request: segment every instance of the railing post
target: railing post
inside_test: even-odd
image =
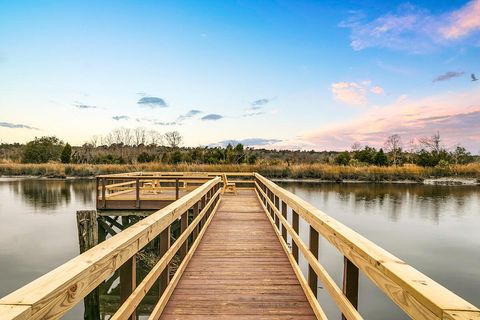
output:
[[[167,228],[160,233],[160,244],[159,253],[160,257],[163,257],[166,252],[170,247],[170,226],[167,227]],[[160,280],[160,294],[163,294],[169,283],[169,279],[170,263],[168,263],[167,266],[160,276],[159,278]]]
[[[140,208],[140,182],[139,178],[136,178],[136,208]]]
[[[275,195],[274,196],[274,204],[276,208],[276,209],[280,211],[279,208],[280,210],[279,204],[280,206],[279,201],[279,197]],[[278,230],[280,231],[280,219],[275,213],[275,222]]]
[[[121,303],[124,303],[135,289],[136,287],[136,255],[134,255],[121,266],[119,271],[120,275],[120,293]],[[129,319],[134,320],[136,319],[136,315],[134,310]]]
[[[297,212],[293,210],[292,211],[292,222],[293,228],[297,235],[299,234],[299,216]],[[298,263],[299,259],[299,252],[297,244],[292,240],[292,253],[297,263]]]
[[[311,226],[310,225],[309,247],[310,252],[314,255],[317,260],[318,258],[318,251],[319,235],[317,231]],[[309,264],[308,281],[309,285],[311,289],[315,296],[317,296],[317,275],[311,266]]]
[[[96,190],[95,194],[96,196],[95,200],[95,204],[98,209],[99,205],[98,207],[99,204],[99,194],[100,196],[99,187],[99,177],[96,177]]]
[[[106,179],[104,176],[102,179],[102,194],[103,208],[106,208]]]
[[[283,200],[281,203],[281,209],[282,207],[281,213],[282,211],[282,215],[287,221],[287,205]],[[287,231],[286,227],[282,224],[282,236],[285,242],[287,242]],[[292,241],[293,243],[293,240]]]
[[[196,202],[193,207],[193,220],[195,220],[199,214],[199,207],[200,203],[198,202]],[[195,241],[197,237],[199,232],[199,227],[197,223],[197,225],[193,231],[193,241]]]
[[[180,199],[179,198],[179,180],[177,177],[175,180],[175,188],[176,200]]]
[[[358,309],[358,297],[359,275],[359,271],[358,267],[354,264],[346,257],[344,257],[343,285],[342,290],[347,298],[356,309]],[[342,319],[346,319],[346,318],[342,313]]]
[[[188,210],[183,214],[181,215],[180,228],[180,235],[184,233],[188,226]],[[179,250],[180,255],[181,259],[186,256],[188,249],[188,240],[186,240],[181,246]]]

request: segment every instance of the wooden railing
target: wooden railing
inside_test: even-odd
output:
[[[154,213],[139,222],[41,277],[5,297],[0,300],[0,319],[58,319],[83,299],[101,283],[119,269],[122,303],[118,310],[111,319],[125,319],[133,317],[136,308],[158,278],[160,281],[162,294],[149,319],[158,319],[182,273],[197,247],[216,211],[221,195],[221,178],[215,177],[177,201]],[[140,283],[136,282],[136,254],[156,237],[160,237],[160,259]],[[179,219],[181,220],[181,233],[174,243],[170,244],[170,226]],[[170,260],[178,253],[182,262],[170,280],[169,269]]]
[[[131,194],[136,208],[140,208],[142,199],[142,193],[147,192],[159,193],[170,190],[170,194],[160,198],[171,202],[180,198],[180,191],[190,191],[198,187],[209,180],[219,176],[227,176],[229,182],[238,184],[238,189],[253,189],[253,173],[241,172],[224,173],[214,172],[137,172],[133,173],[101,175],[96,177],[96,194],[97,208],[101,209],[107,207],[107,201],[116,198],[121,195]],[[172,193],[173,189],[176,192]]]
[[[317,301],[317,280],[321,281],[341,312],[344,319],[363,319],[357,310],[359,270],[363,272],[368,278],[413,319],[480,319],[480,310],[407,264],[370,241],[293,194],[287,191],[259,174],[255,174],[255,184],[257,195],[264,208],[291,263],[318,318],[326,319],[325,313]],[[339,287],[318,260],[318,250],[319,236],[323,237],[335,247],[344,257],[343,287]],[[308,247],[299,236],[299,217],[309,224],[309,242]],[[306,258],[309,267],[307,280],[303,275],[298,264],[300,252]],[[291,250],[287,243],[287,233],[292,238]],[[292,225],[287,219],[287,214],[290,207]]]

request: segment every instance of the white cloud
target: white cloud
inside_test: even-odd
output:
[[[368,101],[367,96],[367,92],[369,91],[375,94],[384,94],[384,89],[378,85],[373,87],[371,80],[364,80],[359,82],[339,82],[331,84],[331,90],[335,100],[347,104],[357,106],[362,106],[366,105]]]

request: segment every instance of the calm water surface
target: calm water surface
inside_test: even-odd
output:
[[[392,184],[342,184],[280,183],[286,188],[384,248],[474,304],[480,307],[480,188],[471,186],[452,187]],[[75,210],[94,208],[94,182],[90,180],[50,180],[7,178],[0,178],[0,297],[5,295],[79,254]],[[360,280],[359,309],[366,319],[398,319],[406,318],[399,309],[363,276]],[[325,241],[320,240],[320,260],[337,283],[341,283],[342,258],[334,248]],[[331,318],[338,318],[338,312],[319,282],[319,300]],[[67,315],[66,319],[82,319],[82,303]],[[306,241],[308,237],[308,226],[301,222],[300,236]],[[300,259],[302,270],[306,270],[305,259]]]

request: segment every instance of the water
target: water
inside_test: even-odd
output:
[[[454,187],[390,184],[330,184],[282,183],[283,186],[405,261],[475,305],[480,306],[480,188],[471,186]],[[7,178],[0,178],[0,297],[7,294],[79,254],[75,210],[94,208],[94,182],[90,180],[50,180]],[[387,298],[366,279],[362,277],[360,281],[359,310],[366,319],[383,319],[389,314],[389,319],[402,319],[406,317]],[[320,239],[320,261],[340,286],[343,259],[334,248]],[[338,318],[338,312],[323,289],[319,289],[319,299],[331,318]],[[67,315],[65,319],[80,319],[84,306],[80,305]],[[302,223],[300,233],[305,242],[308,238],[307,225]],[[301,259],[302,270],[306,270],[305,260]]]

